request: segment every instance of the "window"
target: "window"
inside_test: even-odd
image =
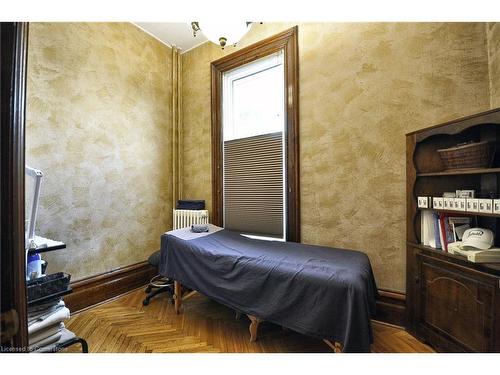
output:
[[[213,195],[212,220],[215,224],[244,233],[293,241],[300,241],[299,208],[298,121],[298,79],[297,28],[293,28],[222,58],[212,63],[212,149]]]
[[[223,208],[223,224],[225,228],[248,234],[270,237],[282,240],[286,238],[284,193],[287,189],[284,171],[284,85],[283,51],[279,52],[250,63],[223,74],[223,175],[224,185]]]
[[[279,52],[230,71],[223,74],[223,137],[224,141],[270,133],[284,131],[284,79],[283,50]]]

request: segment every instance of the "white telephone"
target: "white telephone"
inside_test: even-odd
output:
[[[500,248],[493,247],[485,250],[473,249],[469,247],[464,247],[461,240],[453,243],[448,244],[448,251],[453,254],[464,256],[468,259],[466,260],[476,263],[495,263],[500,262]]]

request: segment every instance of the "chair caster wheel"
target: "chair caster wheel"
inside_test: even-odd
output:
[[[143,306],[145,306],[149,305],[149,299],[145,299],[144,301],[143,299]]]

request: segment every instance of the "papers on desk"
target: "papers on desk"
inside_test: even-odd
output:
[[[57,241],[39,236],[35,236],[34,239],[27,240],[26,245],[26,251],[31,254],[36,253],[41,253],[59,249],[63,249],[66,248],[66,244],[63,242]]]
[[[66,245],[62,242],[53,240],[39,236],[35,235],[34,239],[31,239],[29,243],[29,249],[44,249],[54,247],[62,246]]]

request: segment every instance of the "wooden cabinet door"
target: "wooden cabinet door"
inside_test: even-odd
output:
[[[465,350],[477,352],[486,352],[493,349],[494,315],[494,299],[495,287],[494,280],[483,279],[458,269],[453,264],[437,260],[420,254],[419,259],[420,287],[418,325],[428,331],[438,333]]]

